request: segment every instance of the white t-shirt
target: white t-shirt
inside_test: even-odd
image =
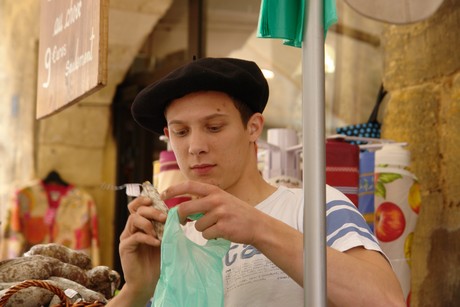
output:
[[[225,298],[225,307],[243,306],[248,307],[271,306],[275,307],[284,306],[303,306],[303,300],[304,290],[293,280],[254,247],[247,245],[232,243],[228,252],[223,260],[224,264],[223,275]],[[358,246],[362,246],[368,249],[382,252],[375,238],[363,217],[347,197],[334,188],[326,186],[326,203],[327,245],[340,251],[344,251]],[[303,233],[303,191],[299,189],[291,189],[282,186],[274,193],[255,207],[261,211],[280,220]],[[198,243],[202,238],[192,225],[194,223],[188,223],[187,236]]]

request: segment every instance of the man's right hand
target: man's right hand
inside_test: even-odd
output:
[[[146,197],[138,197],[129,203],[128,207],[130,214],[124,229],[120,237],[119,252],[124,276],[125,280],[125,284],[119,294],[110,302],[108,306],[140,306],[144,307],[153,294],[160,274],[160,242],[153,228],[152,221],[157,221],[163,223],[166,221],[166,215],[160,211],[152,207],[152,201]]]

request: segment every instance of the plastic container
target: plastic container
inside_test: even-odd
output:
[[[391,144],[387,144],[375,152],[375,159],[374,226],[374,231],[380,243],[383,250],[388,257],[401,284],[406,300],[410,292],[411,258],[411,250],[413,234],[416,224],[421,203],[420,190],[419,184],[416,178],[409,169],[411,159],[410,152],[404,149],[401,145]]]

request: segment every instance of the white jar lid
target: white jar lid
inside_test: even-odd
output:
[[[392,165],[400,165],[405,167],[410,165],[410,152],[404,149],[401,145],[397,144],[393,144],[384,144],[381,149],[375,151],[375,165],[387,164]]]

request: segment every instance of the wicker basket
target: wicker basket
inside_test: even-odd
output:
[[[86,302],[82,301],[73,303],[70,302],[68,298],[63,291],[59,288],[51,284],[41,280],[27,280],[11,287],[0,299],[0,307],[4,307],[8,301],[10,297],[20,290],[30,287],[40,287],[48,290],[54,293],[60,298],[61,302],[60,304],[54,305],[51,307],[81,307],[85,306],[90,307],[98,307],[105,306],[105,304],[97,301],[93,302]]]

